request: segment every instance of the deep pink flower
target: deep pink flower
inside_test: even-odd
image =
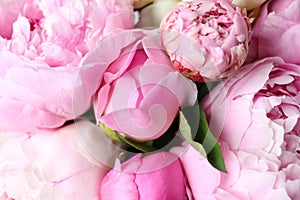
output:
[[[184,173],[182,169],[181,164],[177,156],[168,152],[160,152],[141,158],[141,154],[134,157],[109,172],[104,178],[101,184],[100,195],[102,199],[106,199],[117,200],[121,199],[128,200],[145,200],[152,199],[150,200],[173,199],[186,199],[186,192],[184,178]]]

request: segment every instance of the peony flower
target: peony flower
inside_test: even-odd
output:
[[[253,35],[250,46],[249,51],[249,58],[247,58],[247,62],[252,62],[260,58],[272,56],[279,56],[283,58],[287,62],[291,63],[300,64],[300,59],[298,55],[295,50],[300,48],[300,41],[298,35],[300,28],[300,10],[299,12],[300,0],[287,0],[285,1],[268,1],[261,9],[260,14],[256,22],[253,27]]]
[[[255,153],[251,153],[238,150],[239,151],[230,150],[228,146],[224,143],[222,143],[222,151],[224,156],[225,164],[227,167],[227,173],[221,173],[220,183],[212,195],[216,198],[214,199],[231,200],[237,200],[241,199],[245,200],[258,199],[294,199],[292,195],[284,185],[291,183],[293,188],[297,188],[297,182],[292,183],[292,180],[287,177],[287,173],[279,169],[278,164],[281,162],[273,155],[259,150]]]
[[[133,27],[134,23],[134,18],[132,0],[117,1],[105,0],[80,1],[82,0],[66,1],[57,1],[42,0],[40,1],[27,1],[19,5],[18,10],[12,9],[7,10],[1,18],[5,19],[7,15],[8,20],[4,24],[7,28],[7,33],[0,34],[7,38],[6,49],[18,55],[22,55],[31,59],[46,62],[50,67],[69,66],[77,66],[81,59],[89,50],[93,48],[99,39],[111,34],[115,31],[121,29],[128,29]],[[9,3],[5,3],[3,9],[6,5],[16,7],[13,0]],[[14,14],[18,11],[18,15]]]
[[[242,161],[249,167],[253,166],[253,169],[261,171],[260,167],[261,163],[271,163],[261,169],[267,174],[271,172],[276,174],[271,185],[276,188],[283,187],[292,199],[296,199],[300,197],[300,192],[295,190],[299,185],[299,175],[298,170],[300,162],[299,123],[300,125],[300,98],[299,94],[300,68],[298,65],[285,63],[280,57],[270,57],[244,66],[244,67],[232,76],[214,88],[209,94],[201,103],[209,121],[211,132],[227,144],[232,151],[238,151],[237,156],[243,155]],[[256,182],[249,173],[248,176],[244,178],[243,183],[247,180]],[[266,180],[263,177],[258,180]],[[246,159],[245,154],[249,154]],[[252,195],[256,195],[254,190]]]
[[[10,52],[1,51],[0,54],[0,126],[0,131],[16,131],[29,132],[47,128],[56,128],[62,125],[68,120],[74,119],[84,113],[91,105],[91,97],[94,91],[89,90],[84,86],[87,84],[84,77],[78,76],[80,68],[70,68],[66,67],[52,68],[45,63],[36,61],[25,60]]]
[[[86,77],[92,83],[96,82],[101,83],[96,94],[94,102],[96,116],[97,120],[106,126],[129,137],[141,140],[149,140],[154,139],[162,135],[169,127],[178,113],[180,107],[194,105],[197,95],[197,90],[195,84],[178,73],[174,71],[167,56],[164,53],[159,43],[159,35],[157,30],[152,31],[132,30],[123,32],[114,37],[108,38],[101,43],[94,50],[87,54],[82,63],[81,76]]]
[[[186,199],[186,195],[184,179],[184,174],[178,157],[168,152],[160,152],[141,158],[141,154],[139,154],[109,172],[104,178],[101,183],[100,192],[101,199],[109,199],[113,200],[118,199],[146,200],[151,199],[151,200],[170,199]]]
[[[139,13],[139,20],[135,27],[146,28],[159,28],[162,18],[163,20],[164,15],[168,13],[176,4],[180,2],[180,0],[154,0],[152,4],[149,5],[142,9]]]
[[[161,23],[161,38],[163,47],[165,48],[172,61],[175,68],[186,76],[196,81],[206,81],[220,79],[228,76],[243,64],[248,51],[248,43],[250,39],[250,20],[247,18],[245,10],[235,6],[225,0],[216,1],[212,0],[207,1],[201,0],[185,1],[177,4],[170,13],[165,16]]]
[[[0,138],[0,199],[14,199],[18,200],[33,199],[59,199],[100,199],[98,191],[102,179],[110,168],[111,162],[116,158],[118,151],[112,144],[106,136],[99,128],[87,121],[81,121],[57,130],[53,132],[47,131],[29,134],[21,133],[1,133]],[[90,138],[89,143],[86,143],[87,139],[82,143],[81,137]],[[96,156],[98,160],[90,159],[92,156]]]
[[[222,172],[212,167],[202,155],[190,146],[185,146],[175,147],[171,149],[171,152],[178,156],[182,164],[186,180],[189,186],[187,188],[190,193],[188,198],[198,200],[202,199],[213,200],[233,200],[270,199],[298,199],[291,193],[288,194],[290,188],[295,193],[297,193],[296,189],[299,182],[295,177],[299,177],[298,172],[296,168],[291,169],[290,173],[293,169],[294,179],[293,181],[285,171],[279,171],[278,165],[280,161],[270,154],[261,152],[260,156],[239,150],[235,151],[229,149],[226,143],[220,141],[227,171],[227,173]]]
[[[247,8],[245,9],[250,10],[256,8],[260,6],[265,2],[268,0],[250,0],[252,1],[246,0],[232,0],[232,3],[237,6],[243,8]]]
[[[203,100],[202,104],[207,115],[208,120],[210,120],[212,125],[212,131],[218,134],[214,129],[214,127],[222,126],[222,130],[220,138],[229,144],[230,148],[248,151],[262,149],[269,153],[273,153],[278,156],[282,154],[282,147],[284,140],[284,136],[287,134],[299,135],[299,124],[300,110],[299,105],[300,101],[299,92],[300,70],[299,66],[285,63],[282,59],[275,57],[261,60],[246,66],[233,76],[225,81],[210,92],[209,96]],[[224,106],[225,114],[216,115],[215,112]]]

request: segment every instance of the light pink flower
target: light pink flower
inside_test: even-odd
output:
[[[91,84],[97,85],[97,82],[90,83],[88,78],[81,79],[78,75],[79,71],[79,63],[84,55],[96,45],[97,41],[119,29],[133,28],[133,8],[131,0],[118,1],[110,0],[93,0],[85,1],[79,0],[69,1],[51,0],[31,1],[20,1],[20,5],[13,1],[6,1],[0,5],[0,10],[4,9],[1,18],[7,20],[4,24],[8,31],[0,35],[0,106],[0,131],[30,131],[42,128],[55,128],[61,126],[65,121],[73,119],[84,113],[91,106],[91,97],[95,91],[90,90],[84,85]],[[0,21],[0,27],[2,27],[2,21]]]
[[[221,142],[222,151],[227,169],[227,173],[221,172],[216,169],[208,162],[206,158],[199,154],[196,150],[189,146],[174,147],[171,152],[176,154],[179,157],[183,167],[184,173],[186,175],[187,189],[190,199],[201,200],[201,199],[212,200],[234,200],[269,199],[288,199],[293,198],[297,199],[297,187],[299,183],[299,175],[295,174],[299,171],[299,167],[295,166],[289,170],[291,172],[280,171],[278,170],[280,161],[275,157],[265,152],[260,151],[260,156],[250,153],[242,151],[234,151],[229,149],[226,143]],[[293,176],[289,175],[293,172]]]
[[[213,80],[223,78],[228,76],[243,64],[248,52],[248,43],[250,39],[250,22],[246,15],[246,11],[238,7],[236,7],[226,0],[205,0],[197,0],[193,1],[184,1],[176,5],[169,14],[166,15],[160,25],[162,45],[166,50],[172,61],[175,68],[186,76],[196,81]]]
[[[270,166],[262,168],[266,173],[273,172],[278,176],[283,176],[284,178],[273,177],[273,179],[286,179],[285,181],[276,183],[276,187],[282,187],[286,189],[288,195],[295,199],[300,198],[300,193],[294,189],[299,187],[299,175],[298,170],[300,163],[299,121],[300,117],[300,89],[299,85],[300,81],[300,67],[297,65],[285,63],[280,57],[271,57],[246,65],[231,77],[225,80],[212,90],[209,94],[201,103],[207,115],[211,132],[222,141],[226,142],[232,151],[237,151],[236,155],[239,156],[249,154],[246,158],[242,158],[244,163],[254,159],[258,161],[251,161],[246,167],[253,166],[255,169],[261,165],[260,163],[273,162]],[[248,174],[243,181],[252,180],[252,175]],[[256,195],[254,190],[252,195]],[[267,180],[263,178],[260,180]]]
[[[121,199],[128,200],[130,199],[135,200],[145,200],[152,199],[150,200],[173,199],[186,199],[186,192],[184,178],[184,174],[178,157],[168,152],[160,152],[142,158],[140,154],[132,158],[109,172],[104,178],[101,184],[100,193],[102,199],[106,199],[117,200]]]
[[[300,98],[299,94],[300,68],[296,65],[284,63],[282,59],[276,57],[274,58],[267,58],[245,66],[237,73],[223,82],[211,91],[207,98],[203,100],[202,105],[212,126],[212,132],[219,134],[215,130],[218,126],[222,127],[220,138],[229,144],[230,148],[248,151],[260,149],[278,156],[281,155],[284,135],[288,134],[299,135],[299,122],[300,110],[299,106]],[[220,114],[216,114],[219,110],[225,108],[225,115]]]
[[[52,132],[45,131],[31,134],[14,133],[1,133],[0,138],[0,199],[17,199],[15,200],[36,199],[56,199],[60,200],[67,199],[100,199],[99,188],[102,179],[108,171],[118,152],[102,131],[91,123],[86,121],[81,121],[74,124],[70,125]],[[90,138],[89,142],[86,140],[82,143],[81,137]],[[90,158],[96,156],[97,160]]]
[[[65,121],[73,119],[84,113],[91,105],[91,97],[94,91],[88,90],[85,86],[87,81],[78,75],[80,68],[70,68],[66,67],[52,68],[45,63],[36,61],[24,60],[10,52],[1,51],[0,56],[0,131],[36,131],[37,129],[54,128],[61,126]]]
[[[99,39],[111,34],[115,31],[121,29],[128,29],[133,27],[134,23],[132,0],[117,1],[105,0],[96,0],[84,1],[80,0],[68,1],[62,1],[56,0],[52,1],[44,0],[40,1],[28,1],[20,5],[18,16],[13,15],[16,11],[11,9],[7,10],[7,17],[11,16],[12,20],[8,20],[5,24],[8,30],[12,29],[11,34],[5,33],[2,34],[7,40],[6,48],[10,51],[27,57],[33,60],[39,60],[45,62],[52,67],[63,66],[77,66],[81,58],[85,55],[87,51],[93,48]],[[9,5],[14,6],[13,1]],[[5,14],[2,18],[6,18]]]
[[[300,29],[300,9],[299,11],[300,4],[300,0],[287,0],[283,1],[268,1],[261,9],[260,14],[255,23],[253,27],[253,35],[250,46],[249,51],[249,58],[247,58],[247,62],[255,61],[256,59],[271,56],[279,56],[283,58],[287,62],[291,63],[300,64],[300,58],[295,50],[300,48],[300,40],[298,36]]]
[[[220,173],[221,177],[220,185],[216,189],[213,194],[215,199],[226,200],[237,200],[244,199],[242,200],[259,199],[294,199],[291,193],[288,193],[287,187],[284,185],[290,183],[294,189],[297,188],[297,183],[291,180],[284,171],[279,170],[280,161],[274,155],[258,150],[255,154],[238,150],[239,151],[230,150],[228,146],[224,143],[221,143],[226,167],[227,167],[227,173]]]
[[[154,139],[162,135],[169,127],[176,116],[180,107],[191,105],[195,103],[197,95],[197,89],[193,82],[187,79],[173,69],[168,58],[161,48],[159,41],[159,34],[156,30],[152,31],[133,30],[123,32],[116,36],[108,38],[100,43],[94,50],[87,54],[83,61],[81,72],[83,77],[88,77],[89,81],[94,80],[99,83],[99,88],[96,94],[94,103],[97,120],[114,130],[133,138],[143,140]]]

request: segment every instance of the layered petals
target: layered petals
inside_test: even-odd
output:
[[[160,153],[156,153],[142,158],[140,154],[127,161],[117,168],[113,169],[106,175],[101,184],[100,194],[102,199],[119,199],[121,198],[125,200],[130,199],[148,200],[149,199],[153,200],[166,199],[186,199],[186,193],[184,179],[184,174],[178,157],[171,153],[165,152]]]
[[[92,83],[99,82],[98,88],[91,84],[92,89],[97,91],[94,103],[96,116],[97,120],[113,130],[124,134],[129,137],[141,140],[149,140],[157,138],[163,134],[169,127],[178,113],[180,107],[189,106],[194,105],[197,95],[197,90],[195,84],[191,81],[185,78],[171,67],[171,63],[161,48],[159,41],[159,34],[157,30],[149,31],[143,31],[138,29],[134,30],[121,32],[119,35],[108,38],[100,43],[94,50],[87,54],[82,63],[81,76],[86,77]],[[107,52],[114,52],[108,56]]]
[[[288,0],[286,1],[268,1],[261,9],[260,14],[255,23],[253,27],[253,35],[249,51],[249,55],[246,62],[251,62],[257,59],[263,58],[271,56],[279,56],[283,58],[286,62],[291,63],[300,64],[300,60],[298,55],[294,50],[300,48],[300,41],[297,36],[300,30],[300,10],[299,12],[300,0]]]
[[[87,121],[80,121],[52,132],[48,131],[39,132],[29,134],[19,133],[14,134],[10,133],[1,133],[0,163],[1,163],[0,173],[1,177],[0,182],[0,197],[4,198],[23,199],[79,199],[100,199],[99,192],[99,186],[102,179],[110,168],[107,162],[102,162],[105,160],[111,162],[118,156],[118,152],[117,148],[109,154],[104,154],[96,151],[93,147],[100,140],[92,141],[82,141],[80,135],[86,135],[83,137],[92,137],[95,133],[101,140],[97,145],[101,144],[101,151],[112,150],[113,143],[105,141],[106,135],[101,130],[91,123]],[[101,158],[101,162],[89,161],[91,155],[97,155]]]
[[[208,1],[198,0],[196,1],[184,1],[177,4],[163,19],[160,26],[162,44],[170,57],[175,69],[181,72],[186,76],[196,81],[204,82],[203,81],[220,79],[228,76],[242,65],[248,53],[248,44],[250,40],[250,21],[247,17],[245,11],[240,8],[236,7],[227,1],[216,1],[212,0]]]

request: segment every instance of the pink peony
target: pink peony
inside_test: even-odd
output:
[[[248,43],[250,39],[250,22],[246,15],[246,11],[233,5],[229,2],[225,0],[216,1],[214,0],[196,0],[194,1],[184,1],[176,5],[169,14],[165,16],[161,23],[161,38],[163,46],[166,50],[172,61],[175,68],[186,76],[196,81],[214,80],[226,77],[242,65],[248,52]]]
[[[190,146],[188,148],[184,147],[175,147],[170,151],[179,156],[189,187],[189,195],[190,199],[201,200],[201,199],[212,200],[236,200],[267,199],[295,199],[299,198],[299,192],[297,190],[299,183],[299,166],[293,166],[288,172],[284,170],[278,170],[278,164],[281,162],[273,156],[265,152],[264,153],[260,151],[260,156],[250,153],[242,151],[234,151],[229,149],[226,143],[222,142],[221,141],[222,151],[227,169],[227,173],[221,172],[212,167],[204,157],[200,155],[197,151]]]
[[[300,40],[298,36],[300,31],[300,9],[299,11],[300,4],[300,0],[292,0],[278,1],[272,0],[274,1],[269,1],[261,8],[260,14],[255,23],[253,27],[253,35],[250,46],[249,51],[249,58],[247,58],[247,62],[251,62],[259,58],[262,58],[270,56],[279,56],[283,58],[287,62],[291,63],[300,64],[300,58],[296,50],[300,48]]]
[[[75,118],[87,111],[91,104],[91,97],[95,91],[88,90],[86,85],[90,84],[89,79],[78,77],[79,70],[79,63],[84,55],[96,45],[97,41],[119,29],[133,28],[133,8],[131,0],[118,1],[104,0],[75,1],[45,0],[37,1],[25,0],[17,3],[13,0],[0,3],[0,11],[5,9],[1,16],[5,21],[0,20],[0,28],[4,26],[6,31],[0,30],[0,122],[0,131],[33,131],[44,128],[56,128],[62,125],[67,121]]]
[[[237,73],[212,90],[207,98],[203,100],[202,105],[212,126],[212,132],[217,133],[215,130],[219,126],[223,127],[220,138],[229,144],[230,148],[248,151],[252,151],[258,149],[262,149],[269,153],[273,153],[278,156],[281,155],[285,134],[299,135],[299,124],[300,110],[299,106],[300,100],[299,92],[300,70],[299,66],[291,64],[284,63],[282,59],[275,57],[261,60],[245,66]],[[215,114],[219,109],[225,107],[225,115],[220,114]]]
[[[68,199],[100,199],[98,191],[102,179],[110,168],[111,163],[116,157],[118,151],[100,130],[99,128],[87,121],[81,121],[74,124],[70,125],[52,132],[42,132],[29,134],[15,133],[1,133],[0,138],[0,199],[14,199],[18,200],[27,199],[55,199],[59,200]],[[86,137],[94,138],[88,143],[82,143],[81,137]],[[89,158],[96,155],[99,158],[97,162]]]
[[[284,187],[288,195],[294,199],[300,198],[299,190],[295,189],[299,187],[300,145],[299,139],[300,133],[300,91],[299,85],[300,81],[300,67],[296,65],[285,63],[280,57],[271,57],[246,65],[234,75],[225,80],[212,90],[208,96],[202,101],[202,105],[206,113],[210,126],[211,132],[217,136],[222,141],[226,142],[229,147],[232,151],[237,151],[236,156],[244,162],[246,168],[250,167],[261,172],[265,172],[265,175],[272,174],[273,186],[277,188]],[[248,176],[243,178],[243,183],[250,181],[256,182],[248,172]],[[234,163],[227,160],[228,166]],[[256,191],[253,191],[252,195],[258,195]],[[265,167],[261,166],[262,163],[268,164]],[[268,180],[263,177],[258,180]],[[250,194],[241,194],[241,198],[245,195]],[[262,184],[260,188],[265,188]],[[263,184],[270,185],[265,182]]]
[[[184,174],[182,170],[181,164],[177,156],[168,152],[161,152],[141,158],[141,154],[134,157],[109,172],[102,181],[100,191],[100,195],[102,199],[119,200],[119,199],[128,200],[142,200],[181,199],[186,199],[186,192],[184,178]]]
[[[83,77],[88,77],[91,82],[97,82],[100,84],[94,100],[96,116],[97,120],[114,130],[136,139],[143,140],[149,140],[154,139],[162,135],[169,127],[178,113],[180,107],[191,105],[195,103],[197,95],[197,90],[195,84],[178,73],[174,71],[167,56],[164,53],[159,43],[159,35],[157,30],[152,31],[133,30],[126,31],[114,37],[109,38],[103,41],[94,50],[87,54],[83,61],[81,73]]]
[[[45,63],[36,61],[25,60],[10,52],[0,51],[0,131],[36,131],[37,129],[54,128],[64,125],[65,121],[73,119],[84,113],[91,106],[91,97],[94,91],[89,90],[84,86],[89,82],[78,75],[80,68],[70,68],[66,67],[52,68]]]
[[[16,54],[25,56],[33,60],[37,60],[45,62],[51,67],[64,66],[77,66],[80,60],[88,51],[94,47],[98,40],[105,36],[112,34],[115,30],[132,28],[134,24],[133,6],[131,0],[118,1],[104,0],[93,0],[85,1],[77,0],[71,1],[45,0],[39,1],[26,1],[16,7],[17,4],[13,1],[5,3],[2,7],[0,4],[0,10],[10,6],[16,9],[9,9],[4,12],[3,19],[10,19],[2,23],[7,31],[1,34],[0,31],[0,36],[4,36],[7,40],[6,45],[6,49]],[[18,11],[18,15],[14,14]]]

